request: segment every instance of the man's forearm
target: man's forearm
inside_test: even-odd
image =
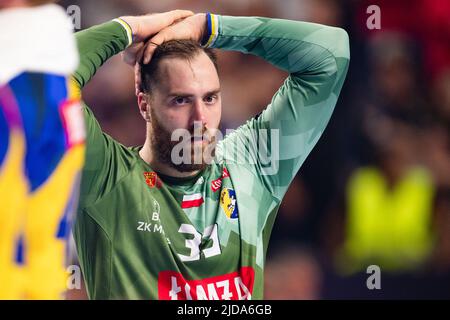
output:
[[[281,200],[292,180],[324,131],[334,109],[343,84],[349,63],[349,41],[345,30],[317,24],[268,18],[215,16],[211,16],[209,46],[227,50],[234,50],[259,56],[281,69],[288,71],[290,75],[273,97],[268,107],[256,118],[252,119],[239,129],[239,134],[231,135],[224,141],[224,145],[245,146],[246,137],[252,137],[255,130],[269,130],[275,132],[274,138],[269,138],[267,142],[267,150],[271,150],[273,170],[268,172],[264,169],[266,164],[259,164],[251,168],[277,200]],[[233,154],[226,153],[233,148],[225,148],[224,158],[233,160]]]
[[[259,56],[280,68],[291,73],[304,73],[329,68],[323,61],[328,59],[349,61],[349,49],[347,33],[342,29],[313,23],[257,17],[236,17],[212,15],[208,18],[211,19],[209,33],[208,46],[226,50],[238,51]],[[336,68],[344,66],[337,63]]]
[[[73,77],[79,87],[82,88],[92,77],[101,65],[114,55],[124,50],[131,42],[131,35],[124,22],[120,23],[118,19],[98,25],[76,33],[75,35],[77,42],[80,59],[80,63]]]
[[[78,69],[74,76],[75,81],[80,88],[84,86],[92,77],[100,66],[107,60],[114,55],[120,52],[133,43],[134,49],[142,47],[145,40],[171,25],[175,22],[181,19],[192,16],[193,12],[186,10],[174,10],[168,12],[132,17],[122,17],[100,25],[92,27],[86,30],[76,33],[77,43],[79,48],[80,58],[80,64]]]

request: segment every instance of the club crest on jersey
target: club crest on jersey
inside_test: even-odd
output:
[[[225,213],[227,217],[233,219],[238,218],[238,208],[236,199],[236,195],[234,190],[229,188],[225,188],[221,191],[220,198],[220,204]]]
[[[226,168],[225,166],[223,169],[222,176],[216,179],[211,182],[211,188],[213,192],[216,192],[220,188],[222,184],[222,180],[225,178],[229,177],[229,174]]]
[[[161,180],[156,173],[157,172],[145,172],[143,173],[145,180],[146,184],[151,188],[155,187],[155,185],[158,189],[162,187],[162,182]]]

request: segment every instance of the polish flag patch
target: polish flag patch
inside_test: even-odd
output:
[[[181,205],[181,206],[183,209],[195,207],[198,207],[203,204],[204,200],[202,194],[200,193],[195,193],[197,194],[185,195],[184,194],[183,199]]]

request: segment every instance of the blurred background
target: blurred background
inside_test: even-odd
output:
[[[81,10],[81,29],[124,15],[168,11],[176,8],[227,15],[261,16],[308,21],[346,28],[350,36],[351,60],[349,72],[334,113],[324,134],[302,167],[284,199],[273,230],[266,266],[266,299],[450,299],[450,0],[230,0],[224,1],[178,0],[155,1],[141,0],[116,0],[76,1],[59,1],[64,8],[77,4]],[[222,128],[235,128],[264,109],[287,75],[258,58],[231,52],[219,52],[219,64],[223,98]],[[139,116],[134,91],[133,71],[116,56],[105,64],[83,91],[84,100],[93,110],[104,130],[120,142],[128,146],[143,144],[145,132],[144,122]],[[381,290],[368,290],[366,282],[370,275],[366,269],[371,265],[378,265],[381,271]],[[381,13],[381,29],[369,30],[366,23],[372,14],[366,11],[370,5],[378,5]],[[68,291],[69,299],[86,299],[84,289]]]

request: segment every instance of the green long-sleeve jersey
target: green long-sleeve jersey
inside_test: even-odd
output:
[[[289,75],[268,106],[260,115],[248,121],[218,143],[213,163],[194,177],[182,179],[164,176],[154,171],[138,154],[139,148],[125,147],[103,132],[89,108],[84,107],[87,130],[87,157],[82,179],[79,207],[74,229],[77,250],[90,299],[262,299],[265,256],[275,216],[287,188],[326,127],[343,84],[349,63],[349,46],[347,33],[342,29],[310,23],[255,17],[237,17],[209,15],[207,46],[215,48],[238,51],[259,56],[283,70],[288,71]],[[87,83],[96,71],[107,59],[125,49],[131,42],[129,30],[115,20],[77,33],[81,63],[74,77],[80,87]]]

